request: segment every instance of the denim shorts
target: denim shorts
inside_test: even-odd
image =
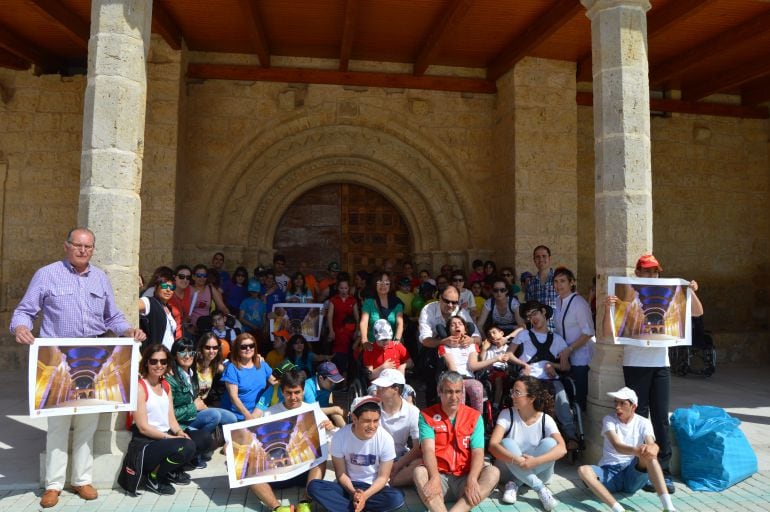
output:
[[[622,492],[632,494],[644,487],[648,480],[648,475],[646,471],[640,471],[637,469],[638,459],[634,458],[632,461],[625,465],[621,464],[598,466],[595,465],[591,466],[593,470],[601,482],[611,493]]]

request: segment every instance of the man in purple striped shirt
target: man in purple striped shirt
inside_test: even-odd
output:
[[[132,328],[116,305],[112,287],[105,273],[89,263],[93,254],[95,239],[93,232],[86,228],[77,228],[70,231],[64,244],[65,258],[40,269],[35,273],[23,298],[13,313],[10,328],[18,343],[31,344],[36,340],[31,331],[35,318],[42,312],[41,338],[90,338],[112,333],[142,341],[147,337],[141,330]],[[92,484],[93,455],[92,450],[93,438],[98,422],[98,413],[72,416],[49,416],[46,446],[46,490],[41,500],[41,507],[46,508],[56,505],[65,480],[68,460],[68,442],[70,426],[74,422],[73,439],[72,490],[84,499],[93,501],[98,495]]]

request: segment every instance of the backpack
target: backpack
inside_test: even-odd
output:
[[[495,306],[493,297],[486,300],[487,305],[490,307],[490,312],[486,320],[485,325],[480,327],[482,329],[486,332],[486,331],[494,322],[494,318]],[[514,322],[515,324],[516,320],[516,309],[512,304],[515,299],[518,303],[518,299],[513,295],[509,295],[508,302],[509,310],[513,316]]]

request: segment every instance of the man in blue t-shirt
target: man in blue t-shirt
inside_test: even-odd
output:
[[[303,400],[310,404],[318,402],[321,409],[337,427],[342,427],[345,425],[344,412],[342,408],[333,404],[332,399],[332,388],[344,380],[335,364],[327,361],[318,366],[316,375],[306,380]]]

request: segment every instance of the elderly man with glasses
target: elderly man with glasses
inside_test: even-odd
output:
[[[474,323],[467,309],[460,309],[460,294],[457,288],[450,285],[439,296],[439,300],[425,305],[419,314],[419,340],[422,346],[423,353],[422,358],[426,361],[424,375],[428,384],[426,391],[426,398],[429,403],[434,403],[438,397],[435,388],[431,383],[436,381],[436,366],[438,362],[437,347],[441,345],[455,346],[458,342],[456,338],[447,334],[443,328],[451,316],[459,315],[472,328],[468,330],[468,334],[461,339],[459,343],[463,347],[473,343],[480,344],[481,340],[480,332]],[[441,336],[439,331],[444,331]]]
[[[95,236],[89,228],[77,228],[70,231],[64,244],[65,258],[37,270],[23,298],[12,315],[10,329],[18,343],[32,345],[36,339],[31,331],[36,318],[42,311],[42,321],[39,336],[43,338],[96,338],[111,333],[141,341],[146,339],[144,332],[130,326],[116,304],[111,283],[104,272],[90,264],[95,245]],[[56,505],[65,481],[68,461],[68,445],[70,425],[74,426],[72,449],[73,459],[71,489],[83,499],[92,500],[99,496],[92,484],[93,463],[92,444],[98,421],[98,414],[81,414],[73,416],[49,416],[46,444],[46,490],[40,502],[41,507],[48,508]]]

